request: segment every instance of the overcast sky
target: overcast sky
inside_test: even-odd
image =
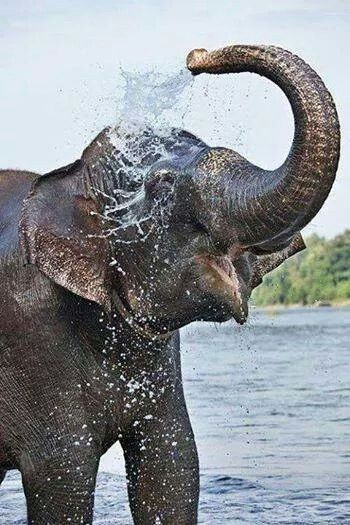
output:
[[[350,227],[349,212],[350,181],[349,174],[349,63],[348,59],[350,2],[346,0],[206,0],[146,1],[98,0],[53,0],[0,0],[0,167],[18,167],[43,172],[75,160],[83,148],[104,125],[115,122],[118,114],[117,92],[121,85],[120,66],[134,71],[150,69],[176,71],[183,67],[187,52],[194,47],[214,48],[233,43],[263,43],[280,45],[300,55],[319,72],[334,96],[341,119],[343,138],[342,159],[337,181],[326,205],[307,230],[330,236]],[[269,82],[252,75],[241,75],[228,78],[199,78],[195,82],[183,125],[209,142],[234,147],[252,161],[265,167],[274,167],[281,163],[289,148],[293,132],[291,112],[283,94]]]

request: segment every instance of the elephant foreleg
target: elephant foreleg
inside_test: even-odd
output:
[[[199,486],[198,459],[193,435],[187,413],[179,417],[175,410],[165,418],[146,419],[145,423],[135,427],[137,431],[133,432],[133,436],[126,440],[122,440],[127,469],[129,499],[135,525],[152,525],[156,523],[167,525],[195,525],[197,521],[197,514]]]
[[[80,457],[64,450],[61,456],[53,458],[39,459],[31,457],[27,458],[21,469],[24,489],[27,502],[28,525],[61,525],[67,523],[71,525],[92,525],[94,493],[98,464],[98,460],[92,457]]]

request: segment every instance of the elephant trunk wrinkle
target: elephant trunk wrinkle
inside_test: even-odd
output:
[[[273,242],[277,245],[291,239],[292,235],[302,228],[316,215],[330,192],[338,166],[340,146],[340,131],[337,113],[332,97],[321,79],[312,68],[297,56],[279,47],[269,46],[236,45],[210,52],[202,49],[194,50],[188,55],[187,66],[194,74],[207,73],[214,74],[248,72],[253,72],[270,79],[282,89],[291,104],[295,122],[295,135],[290,152],[282,166],[276,170],[271,171],[263,170],[247,162],[241,178],[235,162],[224,178],[232,182],[232,202],[231,206],[233,222],[240,225],[236,235],[239,243],[253,245]]]

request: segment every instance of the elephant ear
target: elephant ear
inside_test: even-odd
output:
[[[273,253],[264,255],[258,256],[253,266],[252,283],[252,287],[255,287],[262,282],[262,277],[282,264],[286,260],[306,248],[304,241],[300,232],[297,232],[292,238],[287,247]]]
[[[103,221],[98,201],[91,191],[87,191],[83,174],[84,166],[80,160],[73,164],[40,177],[34,182],[30,193],[24,202],[20,226],[21,245],[27,262],[35,265],[46,275],[59,285],[76,294],[110,309],[110,288],[108,275],[109,261],[109,244],[103,233]]]

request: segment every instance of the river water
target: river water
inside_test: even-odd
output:
[[[201,494],[199,523],[209,525],[233,524],[278,525],[350,524],[350,308],[284,309],[274,314],[253,310],[249,323],[242,327],[229,323],[219,326],[208,324],[193,324],[182,332],[182,358],[187,402],[198,444],[201,466]],[[128,525],[132,523],[128,508],[120,451],[114,447],[102,460],[96,494],[95,523],[99,525]],[[25,508],[19,474],[11,471],[0,489],[0,524],[17,525],[25,523]]]

